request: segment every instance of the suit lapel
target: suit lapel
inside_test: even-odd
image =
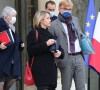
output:
[[[80,34],[80,30],[78,30],[78,26],[79,27],[76,22],[73,16],[72,15],[72,20],[77,30],[79,42],[81,47],[81,41]]]
[[[62,24],[59,20],[58,18],[57,21],[56,25],[57,23],[57,25],[62,31],[65,35],[66,37],[66,33]]]

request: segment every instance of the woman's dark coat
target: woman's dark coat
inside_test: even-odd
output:
[[[19,77],[21,73],[20,70],[20,66],[19,57],[18,53],[19,49],[21,43],[17,34],[17,32],[13,33],[12,31],[15,41],[15,43],[9,46],[4,50],[0,49],[0,77],[3,77],[5,74],[5,76],[9,76],[9,73],[11,68],[12,60],[14,60],[14,61],[13,75],[14,75]],[[4,32],[2,31],[7,30],[9,29],[9,27],[3,18],[0,18],[0,32]]]
[[[38,41],[36,45],[36,32],[33,28],[29,33],[27,39],[27,47],[29,58],[29,62],[31,63],[32,58],[34,55],[34,61],[32,67],[32,71],[34,79],[35,79],[36,85],[55,85],[56,88],[57,80],[57,69],[54,57],[54,55],[49,51],[50,47],[48,47],[46,43],[48,39],[54,39],[54,38],[48,31],[48,30],[41,28],[36,28],[38,32]],[[61,59],[63,56],[62,54]]]

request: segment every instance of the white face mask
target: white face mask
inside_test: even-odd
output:
[[[50,17],[53,17],[54,16],[54,12],[50,12]]]
[[[16,21],[16,17],[12,17],[12,20],[10,21],[13,25]]]

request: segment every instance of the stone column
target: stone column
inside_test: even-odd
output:
[[[38,0],[38,10],[45,10],[45,2],[49,1],[47,0]]]

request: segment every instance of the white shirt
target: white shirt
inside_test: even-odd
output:
[[[69,38],[68,29],[65,23],[62,23],[63,26],[67,36],[68,44],[68,53],[71,53],[70,49],[70,45]],[[75,40],[75,52],[81,52],[81,49],[78,38]]]

